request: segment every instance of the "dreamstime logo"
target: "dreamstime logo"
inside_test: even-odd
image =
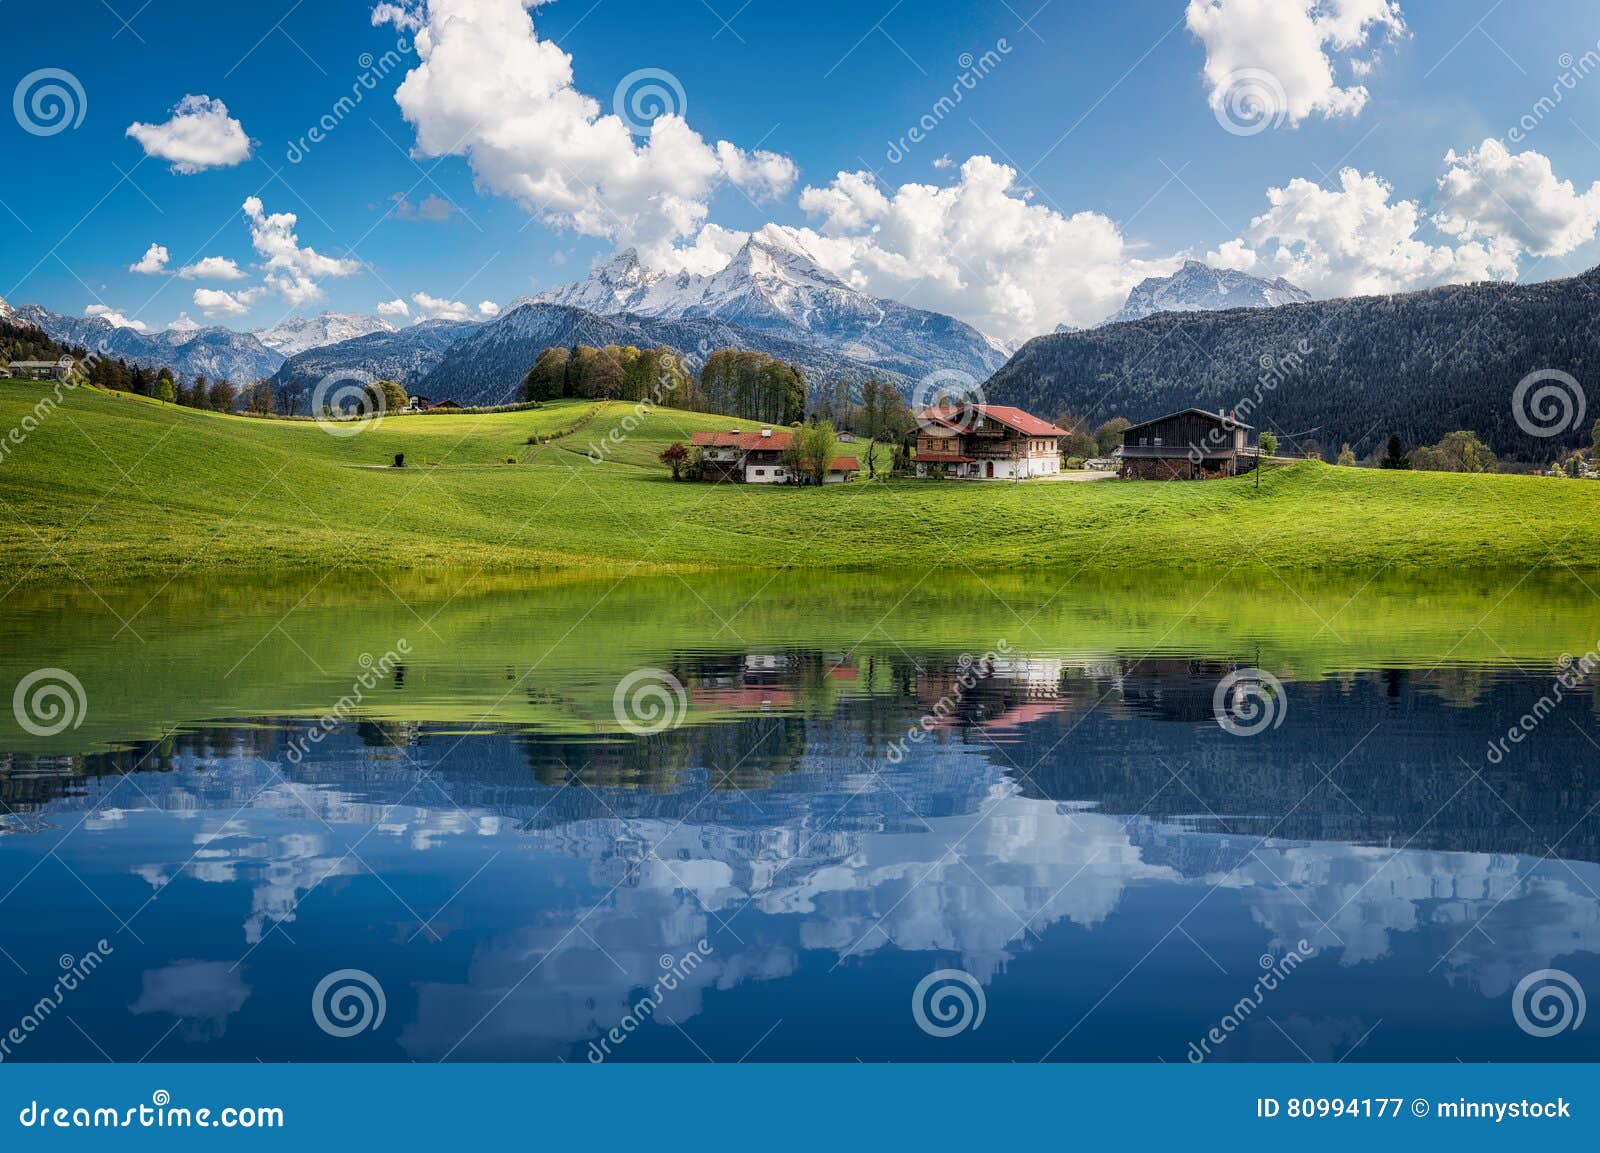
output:
[[[688,709],[687,693],[681,682],[671,674],[661,669],[647,668],[634,671],[623,678],[616,687],[613,698],[614,715],[620,726],[632,735],[647,736],[681,725]]]
[[[1575,1030],[1581,1026],[1586,1012],[1586,998],[1581,985],[1575,977],[1566,971],[1555,969],[1541,969],[1528,974],[1518,984],[1513,993],[1512,1013],[1517,1024],[1527,1035],[1543,1038],[1553,1036],[1568,1029]]]
[[[312,1015],[319,1028],[332,1037],[347,1038],[368,1030],[375,1031],[382,1025],[386,1012],[386,999],[382,986],[372,974],[356,969],[341,969],[328,974],[317,985],[312,996]]]
[[[910,403],[919,425],[924,428],[953,428],[962,433],[969,432],[982,417],[977,407],[986,402],[982,387],[972,375],[956,369],[939,369],[923,377],[913,388]]]
[[[50,737],[80,727],[86,714],[87,700],[82,684],[71,672],[57,668],[42,668],[28,674],[17,684],[13,696],[13,713],[20,727],[36,737]]]
[[[357,61],[360,72],[350,86],[350,94],[340,96],[318,120],[298,139],[289,143],[285,156],[291,165],[300,163],[314,146],[327,138],[364,100],[366,93],[375,90],[379,82],[401,66],[406,58],[415,52],[414,44],[407,36],[397,38],[393,48],[376,57],[370,52],[361,53]]]
[[[682,84],[674,74],[659,68],[644,68],[630,73],[620,81],[614,93],[613,111],[633,135],[648,135],[657,119],[665,115],[686,116],[687,96]]]
[[[323,376],[313,390],[310,403],[315,420],[326,432],[339,437],[350,437],[381,424],[386,411],[386,398],[383,390],[376,387],[376,378],[362,370],[336,371]]]
[[[1528,435],[1541,438],[1558,436],[1580,428],[1585,417],[1587,401],[1583,386],[1570,374],[1556,369],[1540,369],[1525,376],[1514,389],[1512,396],[1513,415],[1518,426]]]
[[[1243,137],[1254,136],[1270,128],[1280,127],[1287,119],[1288,101],[1284,86],[1273,73],[1263,69],[1247,68],[1232,72],[1213,94],[1211,102],[1218,122],[1229,134]]]
[[[1234,736],[1253,736],[1268,729],[1281,727],[1287,712],[1287,697],[1282,681],[1265,670],[1251,668],[1233,671],[1220,681],[1213,695],[1213,712],[1220,727]]]
[[[1002,36],[993,47],[979,55],[968,52],[962,53],[957,61],[960,71],[951,85],[948,95],[941,95],[927,111],[898,140],[887,143],[886,159],[896,165],[906,158],[914,147],[927,139],[964,101],[966,93],[973,91],[981,81],[994,71],[1013,50],[1008,40]]]
[[[16,86],[13,97],[13,110],[15,118],[24,131],[36,136],[52,136],[81,124],[86,114],[87,100],[83,85],[74,74],[59,68],[42,68],[25,75]]]
[[[942,969],[930,973],[917,984],[912,995],[912,1015],[918,1027],[928,1035],[943,1038],[954,1036],[969,1029],[976,1031],[982,1024],[986,1011],[986,997],[979,981],[964,970]]]

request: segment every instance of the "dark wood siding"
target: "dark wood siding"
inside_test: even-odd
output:
[[[1177,414],[1124,432],[1124,445],[1128,447],[1151,448],[1160,447],[1174,449],[1186,454],[1191,447],[1202,447],[1207,453],[1226,452],[1242,445],[1244,429],[1240,428],[1229,428],[1223,418],[1191,412]]]

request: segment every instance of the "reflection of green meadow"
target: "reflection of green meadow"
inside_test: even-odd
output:
[[[672,483],[656,456],[670,442],[749,421],[618,403],[556,402],[538,410],[466,415],[392,415],[357,436],[332,437],[311,421],[267,421],[192,410],[83,388],[75,390],[0,462],[0,585],[144,582],[153,590],[169,580],[352,570],[382,572],[436,565],[520,572],[561,569],[636,575],[664,570],[893,568],[946,573],[1053,570],[1145,574],[1177,568],[1227,580],[1232,572],[1498,570],[1508,585],[1533,568],[1600,568],[1600,485],[1536,477],[1402,473],[1303,464],[1270,469],[1262,476],[1201,484],[866,482],[815,489]],[[0,381],[0,433],[18,426],[48,385]],[[404,453],[406,468],[385,467]]]
[[[387,579],[346,574],[269,586],[206,579],[177,582],[158,593],[95,594],[80,588],[13,592],[0,619],[0,752],[75,753],[219,719],[323,715],[350,694],[367,668],[405,641],[403,688],[387,677],[360,693],[354,712],[367,719],[430,722],[465,731],[478,724],[511,724],[576,736],[618,734],[611,698],[620,679],[638,668],[661,668],[689,680],[695,658],[807,652],[857,669],[854,679],[828,676],[805,684],[793,707],[821,710],[844,694],[892,689],[888,658],[978,656],[1006,640],[1019,656],[1202,656],[1264,667],[1287,679],[1317,679],[1373,668],[1512,664],[1533,672],[1594,649],[1600,627],[1593,596],[1577,581],[1536,577],[1508,589],[1500,582],[1385,576],[1370,582],[1304,574],[1296,578],[1095,577],[876,573],[664,576],[620,581],[549,578],[534,582],[462,572]],[[82,726],[49,739],[20,730],[9,706],[15,684],[40,667],[63,667],[81,680],[89,702]],[[690,686],[690,720],[718,720],[734,704]]]

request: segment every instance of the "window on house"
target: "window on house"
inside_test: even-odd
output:
[[[1149,446],[1150,442],[1150,438],[1146,437],[1140,437],[1140,446]]]
[[[765,470],[759,468],[755,470],[755,475],[759,477],[765,476]]]
[[[1154,445],[1158,447],[1163,445],[1163,441],[1161,437],[1155,437],[1154,440]]]

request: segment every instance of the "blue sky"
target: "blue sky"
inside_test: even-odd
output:
[[[719,251],[768,221],[794,227],[834,271],[877,293],[956,313],[1007,340],[1104,315],[1139,276],[1167,271],[1184,255],[1299,279],[1319,297],[1492,275],[1542,280],[1600,263],[1600,75],[1582,75],[1515,140],[1507,135],[1600,40],[1600,8],[1577,0],[1496,5],[1490,0],[1272,0],[1317,18],[1372,16],[1358,44],[1324,43],[1341,100],[1363,87],[1359,110],[1274,108],[1304,97],[1306,56],[1246,0],[1212,0],[1221,31],[1208,43],[1182,0],[1092,4],[1055,0],[858,2],[555,0],[533,8],[531,37],[570,56],[572,86],[610,114],[618,81],[639,69],[665,69],[678,81],[687,144],[668,146],[642,176],[633,153],[556,161],[567,193],[596,182],[600,207],[585,220],[515,190],[551,166],[550,150],[495,141],[513,120],[544,123],[528,92],[500,87],[515,35],[498,32],[433,60],[432,92],[408,113],[395,101],[396,86],[422,62],[413,48],[382,78],[369,66],[431,14],[413,7],[406,28],[374,25],[372,3],[201,4],[182,0],[8,4],[7,88],[43,68],[67,71],[83,89],[82,122],[47,135],[26,131],[17,115],[0,118],[10,177],[0,188],[0,296],[77,314],[94,305],[159,330],[180,317],[247,328],[325,309],[366,312],[399,299],[412,319],[456,301],[473,311],[573,279],[619,244],[640,243],[666,266],[713,267]],[[165,123],[182,99],[220,100],[241,134],[230,160],[180,173],[127,129]],[[1249,136],[1226,131],[1210,101],[1207,60],[1268,73],[1269,128]],[[294,247],[328,258],[320,266],[293,255],[275,278],[241,208],[257,196],[263,217],[293,212]],[[685,192],[680,176],[721,140],[747,159],[771,153],[772,179],[740,182],[727,167]],[[996,62],[897,164],[885,155],[986,50]],[[319,143],[291,149],[365,74],[375,84]],[[850,195],[826,195],[838,172],[863,172],[882,200],[863,215]],[[172,274],[209,256],[233,260],[241,275],[230,281]],[[667,195],[689,203],[691,222],[675,230],[652,218]],[[502,21],[516,0],[447,0],[432,11],[494,9]],[[1287,190],[1294,216],[1251,226],[1269,210],[1269,189]],[[471,137],[463,155],[418,140],[428,130]],[[160,273],[128,271],[154,243],[170,254]],[[916,186],[972,191],[932,209]],[[196,291],[235,297],[203,316]],[[690,255],[706,222],[725,231]],[[1343,167],[1387,185],[1341,183]],[[1440,195],[1454,150],[1454,200]]]

